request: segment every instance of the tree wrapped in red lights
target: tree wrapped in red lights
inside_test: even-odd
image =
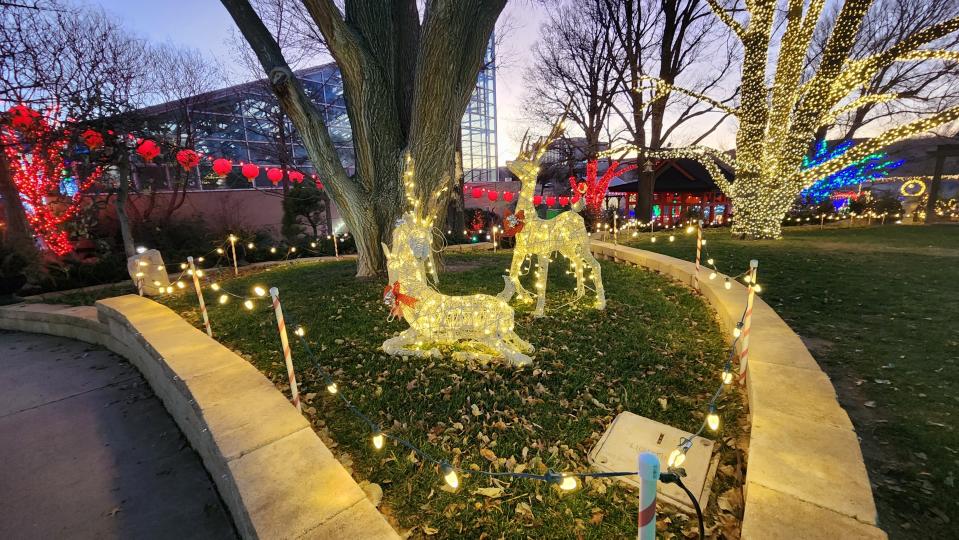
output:
[[[575,178],[569,178],[574,193],[581,195],[585,200],[589,212],[596,214],[601,211],[603,200],[607,192],[610,182],[615,178],[637,168],[635,164],[620,167],[620,161],[613,161],[602,176],[598,178],[598,161],[594,159],[587,162],[585,182],[576,182]]]
[[[73,249],[63,225],[77,214],[81,206],[82,194],[101,177],[102,170],[97,166],[83,181],[77,181],[77,190],[72,196],[64,197],[59,193],[61,182],[70,175],[65,165],[65,157],[69,144],[69,131],[63,130],[50,111],[42,114],[35,112],[29,125],[11,122],[0,125],[0,142],[8,159],[13,182],[27,211],[28,222],[45,247],[60,257]],[[22,113],[17,118],[25,117]]]

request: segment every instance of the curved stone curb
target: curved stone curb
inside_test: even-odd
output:
[[[887,535],[876,526],[876,510],[857,436],[846,413],[838,403],[834,388],[798,336],[758,295],[753,309],[747,389],[751,426],[747,473],[744,486],[745,508],[742,529],[742,539],[884,539]],[[599,257],[638,265],[672,277],[690,287],[694,287],[695,263],[639,249],[593,240],[590,248]],[[745,306],[746,289],[736,281],[730,290],[724,288],[724,275],[709,281],[709,268],[700,271],[700,292],[716,311],[723,327],[731,333]]]
[[[399,538],[348,473],[315,434],[307,421],[261,373],[241,358],[190,325],[167,307],[134,294],[98,301],[96,307],[71,307],[40,304],[24,304],[0,308],[0,328],[57,335],[99,344],[130,360],[141,372],[199,455],[231,512],[238,530],[244,538],[370,538]]]

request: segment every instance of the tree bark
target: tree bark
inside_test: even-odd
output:
[[[323,35],[328,48],[340,70],[351,127],[356,168],[351,177],[343,167],[322,115],[306,95],[279,47],[247,0],[221,0],[258,58],[283,109],[300,134],[312,162],[322,174],[329,192],[354,238],[358,254],[357,276],[372,276],[384,272],[386,262],[379,243],[390,243],[393,225],[404,208],[401,175],[401,156],[408,151],[415,161],[417,173],[416,198],[424,214],[438,220],[444,216],[453,180],[454,134],[473,89],[489,37],[506,0],[431,0],[421,27],[415,0],[347,0],[342,14],[332,0],[304,0],[305,7]]]
[[[32,246],[32,230],[27,220],[26,214],[21,201],[19,192],[14,183],[6,154],[0,148],[0,192],[5,202],[6,226],[6,241],[12,245]]]
[[[130,178],[130,170],[129,153],[124,149],[124,155],[121,157],[119,165],[119,184],[115,204],[117,217],[121,234],[124,251],[128,259],[136,254],[134,241],[126,208],[127,207]]]

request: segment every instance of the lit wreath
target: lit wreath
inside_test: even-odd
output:
[[[900,192],[903,196],[916,197],[922,196],[926,191],[926,184],[922,180],[916,179],[910,179],[903,183],[900,189]],[[909,186],[917,186],[919,190],[914,193],[910,191],[913,191]]]

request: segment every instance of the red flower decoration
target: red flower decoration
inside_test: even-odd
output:
[[[198,165],[200,161],[200,155],[195,151],[191,149],[184,149],[177,152],[176,159],[186,172]]]
[[[91,129],[86,129],[80,136],[84,143],[90,150],[94,150],[103,146],[104,142],[103,136],[98,132]]]
[[[266,170],[266,175],[269,181],[275,185],[277,185],[281,181],[283,177],[283,173],[282,169],[274,168],[270,168]]]
[[[287,175],[290,181],[298,184],[304,182],[304,174],[298,171],[289,171]]]
[[[503,220],[504,237],[512,237],[521,232],[525,224],[525,212],[521,210],[514,214],[510,211],[507,211]]]
[[[160,147],[155,141],[147,139],[141,142],[137,147],[136,151],[147,163],[151,163],[160,153]]]
[[[396,281],[392,286],[388,285],[384,290],[383,295],[383,301],[390,309],[390,317],[403,317],[403,306],[413,307],[418,300],[415,298],[400,292],[400,282]]]
[[[244,164],[241,168],[241,174],[245,177],[252,183],[259,174],[259,167],[254,164]]]
[[[34,127],[42,114],[22,104],[10,108],[8,112],[11,117],[11,123],[14,128],[22,132],[27,131]]]
[[[230,160],[223,158],[219,158],[214,160],[212,166],[213,170],[216,174],[222,178],[229,174],[232,169],[232,163]]]

